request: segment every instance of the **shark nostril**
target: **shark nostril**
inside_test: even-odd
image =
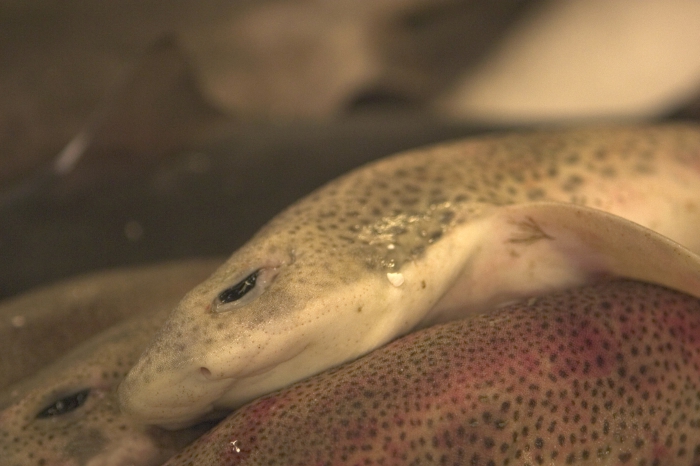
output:
[[[200,372],[205,378],[209,378],[212,376],[211,372],[208,368],[204,367],[200,367]]]

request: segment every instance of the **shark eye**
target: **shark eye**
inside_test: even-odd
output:
[[[215,313],[224,312],[244,306],[256,298],[261,295],[277,274],[279,268],[275,267],[257,269],[238,282],[220,292],[215,299],[213,309]]]
[[[255,288],[257,279],[260,272],[260,270],[256,270],[241,281],[223,291],[218,295],[218,299],[221,304],[225,304],[240,300],[243,297]]]
[[[85,389],[61,398],[45,408],[36,415],[36,419],[44,419],[63,415],[71,412],[82,406],[88,398],[91,389]]]

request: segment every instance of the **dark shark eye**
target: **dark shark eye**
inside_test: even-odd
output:
[[[36,416],[37,419],[43,419],[66,414],[75,410],[83,405],[88,398],[91,389],[86,389],[81,391],[68,395],[56,401],[52,404],[41,411]]]
[[[214,300],[212,310],[217,313],[226,312],[246,305],[263,293],[279,272],[279,267],[264,267],[254,271],[244,278],[233,285],[226,288],[218,294]]]
[[[224,290],[218,295],[218,299],[221,304],[225,304],[237,301],[245,296],[249,292],[255,288],[257,279],[260,272],[260,270],[256,270],[244,279],[236,284]]]

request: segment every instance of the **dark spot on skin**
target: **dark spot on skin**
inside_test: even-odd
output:
[[[534,188],[529,190],[528,189],[527,195],[528,199],[532,201],[540,200],[544,198],[545,196],[545,192],[543,189],[539,188]]]
[[[562,190],[566,192],[572,192],[578,189],[583,183],[583,178],[578,175],[570,175],[562,185]]]

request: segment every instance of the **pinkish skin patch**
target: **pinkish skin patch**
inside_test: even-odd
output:
[[[291,465],[428,464],[527,465],[609,464],[663,466],[700,464],[700,343],[692,336],[700,324],[700,300],[656,286],[621,280],[537,299],[533,305],[519,304],[486,315],[434,327],[405,337],[360,359],[297,384],[241,408],[204,437],[165,464],[169,466]]]

